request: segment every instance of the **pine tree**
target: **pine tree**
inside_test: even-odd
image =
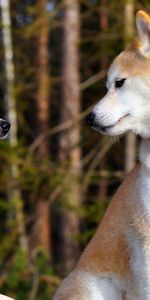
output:
[[[62,164],[66,165],[68,180],[64,191],[63,192],[63,199],[64,203],[62,209],[61,219],[62,223],[61,231],[62,239],[61,251],[62,255],[62,260],[64,265],[65,271],[71,269],[75,263],[79,253],[79,248],[77,238],[79,234],[80,220],[78,211],[80,207],[81,203],[80,187],[79,180],[81,171],[79,162],[81,157],[80,138],[81,133],[79,124],[74,124],[72,127],[62,132],[60,136],[60,142],[59,157]],[[75,121],[80,112],[81,101],[80,96],[80,87],[79,64],[79,51],[80,27],[79,4],[77,0],[63,0],[64,9],[63,28],[63,41],[62,74],[62,92],[61,115],[62,122],[73,120]]]

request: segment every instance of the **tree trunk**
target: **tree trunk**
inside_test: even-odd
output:
[[[134,14],[135,4],[135,0],[125,0],[124,17],[125,22],[124,25],[124,38],[125,46],[129,44],[129,43],[132,39],[134,34]],[[136,158],[136,135],[131,132],[129,132],[126,137],[125,157],[125,171],[128,172],[135,166]]]
[[[12,39],[11,34],[11,24],[10,13],[9,0],[1,0],[1,10],[3,30],[3,40],[4,50],[5,62],[6,84],[6,94],[5,98],[6,114],[9,121],[11,125],[11,132],[9,136],[9,142],[13,149],[17,144],[17,111],[15,97],[15,75],[13,59]],[[19,188],[17,183],[19,175],[19,170],[17,165],[12,160],[10,167],[10,175],[7,189],[7,193],[9,200],[13,201],[14,205],[16,219],[17,221],[19,240],[20,246],[23,250],[27,250],[28,246],[27,245],[27,240],[25,232],[24,220],[23,205],[22,201],[21,192]]]
[[[102,0],[100,1],[99,18],[100,29],[103,33],[107,32],[108,28],[108,0]],[[103,56],[101,60],[100,64],[102,71],[103,69],[105,70],[108,66],[108,56],[106,52],[106,48],[105,45],[106,47],[105,41],[104,41],[101,46],[102,48],[102,54]],[[105,56],[104,54],[105,52]]]
[[[49,109],[50,101],[49,97],[50,91],[49,85],[50,81],[49,80],[48,65],[49,61],[48,56],[48,48],[49,28],[48,19],[46,14],[46,10],[47,0],[37,0],[38,20],[39,25],[38,29],[37,48],[37,96],[36,100],[37,110],[37,116],[36,120],[37,124],[36,132],[37,136],[43,134],[48,131],[49,125]],[[36,211],[35,220],[32,237],[31,246],[33,248],[40,246],[47,254],[51,254],[51,234],[50,211],[48,205],[47,205],[45,189],[46,188],[42,187],[39,196],[36,200]],[[48,139],[44,139],[38,148],[36,153],[37,167],[39,167],[47,161],[49,157],[49,146]]]
[[[37,96],[37,122],[38,134],[41,134],[48,130],[49,126],[49,107],[50,103],[49,99],[50,89],[49,84],[50,86],[49,74],[48,69],[49,57],[48,50],[49,28],[48,18],[46,15],[46,9],[47,1],[45,0],[37,0],[38,10],[38,19],[39,25],[37,43],[37,83],[38,87]],[[39,153],[41,155],[46,155],[46,158],[49,154],[49,148],[48,139],[45,139],[43,143],[42,142],[40,146]]]
[[[100,3],[99,15],[99,19],[100,31],[105,32],[107,32],[108,28],[108,21],[109,23],[108,16],[108,0],[101,0]],[[98,196],[98,201],[101,202],[105,201],[107,197],[108,184],[108,180],[104,178],[101,178],[99,187]],[[104,41],[101,46],[102,50],[102,57],[100,61],[100,66],[101,70],[106,70],[108,67],[108,56],[105,49],[106,49],[106,46],[105,41]],[[107,157],[105,156],[100,164],[100,169],[105,167],[105,166],[107,162]]]
[[[81,156],[81,151],[79,143],[80,141],[80,124],[75,124],[69,129],[64,131],[60,136],[60,144],[59,155],[62,165],[65,163],[67,167],[66,173],[69,173],[68,180],[65,190],[63,193],[64,204],[62,208],[61,215],[62,226],[61,230],[62,238],[61,252],[65,271],[70,270],[74,265],[77,259],[79,252],[79,248],[77,238],[79,233],[80,219],[78,210],[81,202],[79,179],[80,175],[80,166],[79,164]],[[64,13],[63,28],[64,32],[63,41],[62,74],[63,77],[62,88],[61,119],[63,123],[69,120],[75,120],[80,112],[80,93],[79,58],[79,53],[78,49],[79,45],[80,25],[79,18],[79,5],[77,0],[63,0],[64,8]]]

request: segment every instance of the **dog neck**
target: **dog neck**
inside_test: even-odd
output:
[[[142,139],[140,147],[139,155],[139,159],[142,164],[147,168],[150,170],[150,138],[146,138],[148,139]]]

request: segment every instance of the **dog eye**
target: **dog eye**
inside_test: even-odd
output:
[[[115,83],[115,87],[118,88],[122,87],[123,86],[126,79],[124,78],[122,79],[116,80]]]

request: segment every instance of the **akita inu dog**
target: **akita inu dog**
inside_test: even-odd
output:
[[[93,110],[86,118],[87,123],[97,131],[110,135],[116,135],[124,133],[130,130],[141,137],[142,141],[139,153],[139,163],[125,179],[113,198],[99,227],[96,233],[81,256],[75,268],[63,282],[54,297],[54,300],[120,300],[124,299],[129,300],[150,300],[150,16],[143,11],[139,11],[136,17],[136,21],[138,36],[134,42],[114,60],[108,72],[107,87],[108,91],[104,98],[95,106]]]
[[[0,118],[0,139],[5,139],[6,138],[10,128],[10,123],[9,122],[5,120]]]
[[[12,298],[5,296],[1,294],[0,295],[0,300],[14,300]]]
[[[0,118],[0,139],[4,139],[6,138],[10,128],[10,123],[5,120]],[[1,294],[0,295],[0,300],[13,300],[12,298],[5,296]]]

